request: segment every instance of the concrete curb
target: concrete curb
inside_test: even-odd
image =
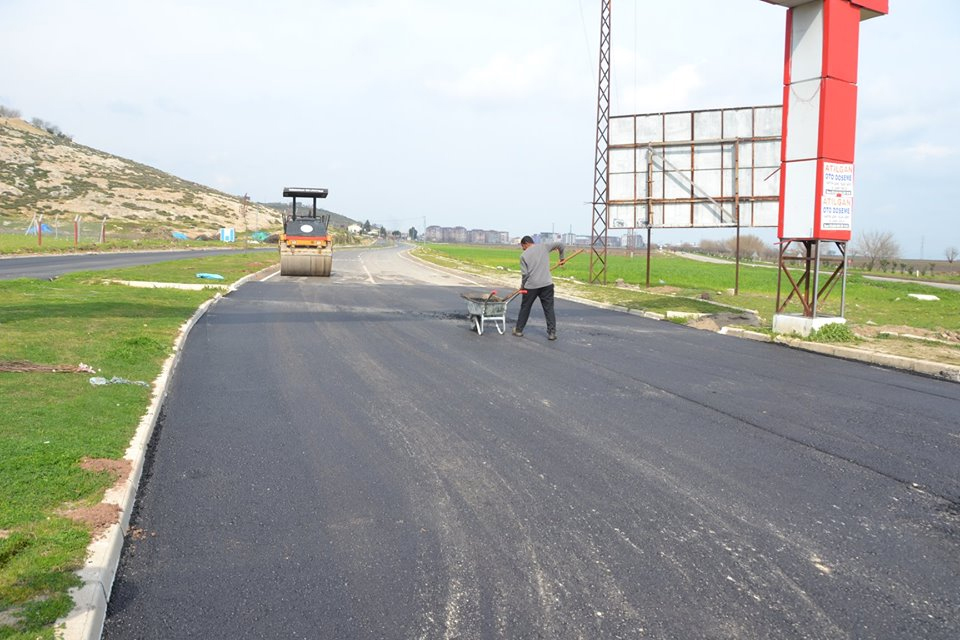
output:
[[[101,637],[108,604],[141,478],[147,450],[157,422],[169,382],[179,360],[183,345],[189,333],[202,316],[223,297],[220,293],[203,303],[181,327],[173,346],[174,353],[165,361],[160,373],[154,382],[154,388],[150,403],[123,457],[131,463],[131,470],[126,479],[106,491],[102,502],[120,506],[120,520],[109,527],[106,533],[94,539],[88,547],[84,567],[76,572],[83,584],[69,592],[75,603],[70,613],[55,623],[55,636],[64,640],[95,640]],[[234,291],[243,284],[276,268],[272,266],[242,278],[232,284],[224,295]]]
[[[838,358],[857,361],[884,367],[898,369],[953,382],[960,382],[960,366],[928,361],[852,347],[834,344],[810,342],[787,336],[774,336],[733,327],[723,327],[719,333],[736,337],[780,344],[791,348],[803,350]]]
[[[186,290],[201,290],[208,289],[231,290],[234,285],[218,284],[197,284],[175,283],[160,282],[138,281],[112,280],[106,282],[128,286],[136,288],[168,288]]]
[[[953,382],[960,382],[960,366],[951,365],[889,354],[839,345],[808,342],[793,338],[778,336],[773,341],[791,347],[849,360],[854,360],[880,366],[904,370]]]

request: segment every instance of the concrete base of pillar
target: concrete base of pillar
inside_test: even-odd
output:
[[[829,324],[846,324],[846,319],[842,317],[822,317],[812,318],[800,315],[784,314],[776,314],[773,319],[772,328],[774,332],[786,334],[795,333],[805,337],[809,336],[813,332]]]

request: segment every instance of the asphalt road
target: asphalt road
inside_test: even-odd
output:
[[[559,301],[559,341],[546,342],[541,311],[535,309],[524,338],[469,332],[461,293],[479,287],[415,264],[395,250],[336,252],[332,278],[275,278],[246,285],[214,305],[190,334],[166,401],[108,611],[104,638],[960,638],[960,385]]]
[[[156,263],[215,254],[248,251],[248,248],[240,249],[206,249],[175,251],[149,251],[76,254],[52,254],[18,257],[7,257],[0,260],[0,280],[22,278],[51,279],[64,274],[80,271],[99,270]]]

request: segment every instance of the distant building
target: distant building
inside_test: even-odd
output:
[[[485,244],[505,244],[509,242],[509,233],[505,231],[476,229],[468,230],[462,226],[454,227],[443,227],[435,225],[426,227],[423,239],[429,242]]]
[[[561,235],[557,233],[553,232],[540,232],[534,236],[535,243],[552,242],[557,241],[561,241]]]

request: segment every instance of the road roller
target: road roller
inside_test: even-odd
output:
[[[279,239],[280,271],[281,276],[330,276],[332,264],[332,239],[328,230],[330,218],[329,214],[317,215],[317,199],[327,198],[328,190],[323,188],[285,188],[282,196],[293,198],[290,216],[284,216],[283,229]],[[297,212],[297,198],[312,198],[312,208],[305,213]]]

